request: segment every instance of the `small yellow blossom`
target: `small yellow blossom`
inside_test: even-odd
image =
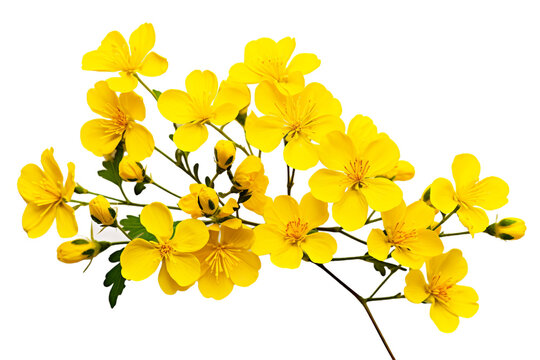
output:
[[[424,302],[431,303],[430,316],[440,331],[447,333],[453,332],[459,326],[459,317],[469,318],[475,315],[478,309],[478,296],[475,290],[470,287],[458,285],[456,284],[466,276],[468,270],[466,261],[462,256],[461,250],[453,249],[448,252],[432,258],[426,262],[427,274],[427,284],[421,270],[410,270],[406,278],[406,286],[404,290],[405,297],[410,301],[418,304]]]
[[[215,160],[219,172],[227,170],[231,167],[234,161],[236,152],[236,148],[233,142],[228,140],[221,140],[216,143],[214,150]]]
[[[474,155],[468,154],[456,155],[452,165],[452,171],[456,187],[456,191],[449,180],[442,178],[436,179],[431,186],[430,199],[433,205],[439,210],[447,214],[453,211],[458,206],[460,206],[457,214],[462,224],[466,227],[472,235],[484,231],[490,223],[486,213],[483,209],[490,210],[498,209],[507,203],[507,196],[509,192],[509,187],[503,180],[497,177],[487,177],[479,182],[480,164]]]
[[[525,223],[522,219],[516,218],[505,218],[497,223],[492,224],[486,228],[485,232],[491,235],[504,240],[516,240],[521,238],[525,235],[526,227]]]
[[[112,209],[108,200],[104,196],[100,195],[92,199],[89,203],[89,208],[90,214],[93,220],[99,224],[107,226],[114,224],[116,220],[116,210]]]
[[[411,180],[415,174],[415,170],[412,164],[407,161],[403,160],[399,160],[397,164],[390,172],[386,174],[386,177],[394,181],[404,181]]]
[[[79,262],[83,260],[90,259],[98,255],[102,249],[100,243],[94,240],[78,239],[76,240],[68,241],[61,244],[57,249],[57,257],[59,261],[70,264]]]
[[[141,224],[152,234],[157,238],[157,242],[149,241],[139,238],[133,240],[127,244],[121,255],[120,260],[122,268],[122,275],[125,279],[138,281],[146,279],[155,272],[160,263],[162,264],[158,279],[161,289],[167,294],[173,294],[179,290],[183,290],[194,283],[200,277],[200,263],[192,253],[199,250],[208,242],[209,234],[207,229],[202,221],[192,219],[184,220],[177,225],[173,235],[173,220],[169,209],[161,203],[155,202],[144,207],[140,216]]]
[[[439,234],[427,228],[433,224],[435,214],[431,208],[421,201],[417,201],[406,207],[404,201],[394,209],[381,213],[385,231],[378,229],[371,230],[367,240],[369,255],[381,261],[387,259],[391,246],[395,247],[392,256],[395,260],[404,266],[419,269],[424,263],[426,259],[441,254],[443,250],[443,245],[438,235]]]
[[[108,86],[106,82],[101,81],[96,83],[94,88],[89,90],[87,96],[87,101],[92,111],[104,117],[106,119],[96,119],[86,122],[81,129],[80,135],[83,146],[97,156],[105,156],[113,152],[121,140],[125,140],[125,147],[129,155],[138,162],[152,155],[154,147],[154,140],[152,134],[143,126],[136,122],[144,120],[146,112],[142,97],[133,92],[123,93],[119,97]]]
[[[183,211],[189,214],[194,218],[198,218],[203,216],[210,217],[214,216],[219,219],[229,216],[238,208],[237,200],[230,198],[223,207],[219,207],[219,198],[215,190],[202,184],[195,183],[190,185],[190,194],[184,196],[179,200],[178,205]]]
[[[195,70],[189,74],[185,80],[186,92],[179,90],[166,90],[158,99],[158,109],[165,118],[180,125],[173,136],[173,140],[179,149],[191,152],[196,150],[208,139],[207,123],[220,126],[224,125],[235,119],[241,109],[248,105],[249,101],[241,91],[236,91],[240,84],[223,81],[218,92],[218,81],[216,75],[210,71]]]
[[[273,264],[280,267],[293,269],[299,267],[303,256],[303,251],[309,256],[310,260],[316,263],[327,263],[331,260],[337,249],[337,244],[335,240],[330,234],[321,232],[310,232],[327,221],[329,216],[327,204],[314,198],[311,194],[307,193],[302,199],[299,205],[294,198],[284,195],[276,197],[273,202],[268,203],[264,210],[265,224],[260,225],[255,228],[255,242],[252,249],[258,255],[270,254],[270,258]]]
[[[162,75],[167,69],[168,65],[167,60],[154,52],[150,52],[155,43],[155,32],[152,24],[147,23],[142,25],[132,33],[129,39],[129,47],[123,36],[117,31],[113,31],[108,34],[102,42],[98,49],[85,54],[82,61],[82,70],[109,72],[119,72],[120,77],[114,77],[107,80],[109,87],[115,91],[122,92],[129,92],[135,89],[138,84],[136,73],[150,77]]]
[[[56,217],[57,230],[61,238],[75,237],[78,230],[73,208],[67,204],[73,194],[75,187],[74,175],[75,165],[69,161],[67,179],[63,185],[63,176],[58,165],[53,156],[54,149],[50,148],[44,151],[41,156],[42,170],[36,164],[28,164],[22,170],[17,183],[18,191],[27,204],[26,208],[23,214],[22,223],[24,229],[30,238],[36,238],[46,234]]]
[[[121,178],[125,181],[132,182],[142,182],[145,178],[145,170],[141,164],[133,159],[128,155],[123,157],[119,164],[119,174]]]
[[[229,226],[230,220],[218,227],[214,226],[210,231],[210,238],[206,246],[199,251],[195,253],[201,264],[201,275],[198,281],[198,286],[202,295],[208,298],[213,298],[217,300],[223,299],[231,293],[234,285],[246,287],[252,284],[256,281],[261,264],[258,256],[250,250],[254,240],[254,233],[252,229],[243,227]]]
[[[315,166],[319,160],[316,145],[312,143],[312,140],[320,143],[324,136],[331,131],[345,131],[345,125],[340,118],[341,112],[341,105],[324,86],[318,83],[312,83],[308,85],[299,93],[293,96],[282,95],[273,84],[265,81],[256,88],[255,95],[256,107],[266,116],[258,117],[253,113],[247,118],[245,127],[247,139],[250,144],[265,152],[273,151],[284,137],[286,143],[283,154],[285,162],[294,169],[305,170]]]
[[[249,42],[245,48],[244,59],[244,63],[238,63],[232,66],[229,73],[229,79],[248,84],[260,83],[265,80],[272,82],[284,94],[294,95],[300,92],[304,87],[305,82],[304,75],[309,74],[320,66],[320,61],[315,54],[304,53],[294,56],[289,64],[289,60],[296,46],[294,38],[286,37],[277,42],[268,38],[263,38]]]
[[[320,161],[328,168],[319,170],[309,178],[309,186],[314,197],[322,201],[333,203],[332,212],[334,220],[346,230],[350,231],[358,229],[364,225],[367,218],[368,206],[377,211],[387,211],[399,205],[402,200],[402,191],[396,184],[383,176],[390,171],[397,165],[400,154],[397,145],[384,133],[379,134],[369,118],[361,116],[357,116],[351,120],[346,134],[337,131],[329,133],[321,142],[319,149]]]
[[[272,199],[265,195],[269,182],[268,178],[265,174],[264,166],[261,161],[257,156],[250,155],[245,159],[241,163],[236,170],[232,181],[236,189],[247,194],[250,198],[242,204],[246,207],[246,208],[260,215],[263,214],[266,203]]]

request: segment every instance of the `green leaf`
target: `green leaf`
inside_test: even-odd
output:
[[[205,179],[205,185],[208,187],[210,187],[211,183],[211,180],[209,176],[206,176]]]
[[[196,178],[198,178],[199,164],[200,163],[196,163],[193,168],[193,172]]]
[[[119,164],[123,157],[123,146],[122,142],[116,147],[116,153],[114,159],[108,161],[104,161],[102,164],[105,169],[97,172],[99,176],[119,186],[121,185],[122,179],[119,174]]]
[[[156,96],[157,98],[158,100],[161,95],[163,93],[159,91],[154,89],[153,92]]]
[[[125,287],[125,283],[126,279],[122,276],[121,271],[122,268],[120,262],[119,264],[121,254],[123,249],[113,252],[109,257],[109,261],[113,263],[118,263],[106,274],[104,282],[104,286],[107,287],[111,286],[109,294],[109,301],[111,308],[114,308],[117,302],[118,296],[121,295]]]
[[[121,220],[120,223],[125,231],[127,232],[131,239],[139,238],[151,241],[157,242],[155,236],[147,232],[146,228],[141,224],[139,216],[127,215],[127,218]]]
[[[373,265],[376,271],[377,271],[382,275],[380,276],[385,276],[386,274],[386,269],[385,265],[379,262],[374,262]]]
[[[120,262],[120,257],[123,250],[124,249],[121,249],[117,251],[112,253],[109,257],[109,260],[111,263]]]
[[[134,188],[134,192],[137,196],[138,195],[143,192],[142,191],[146,189],[145,183],[143,182],[139,182],[141,183],[137,183]]]

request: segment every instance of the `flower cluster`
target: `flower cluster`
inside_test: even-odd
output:
[[[430,317],[443,333],[456,330],[460,317],[472,317],[478,309],[478,294],[470,287],[458,285],[467,273],[467,263],[461,251],[443,242],[444,237],[483,233],[506,240],[520,239],[526,230],[523,220],[508,217],[491,225],[487,212],[505,206],[509,190],[507,183],[494,175],[480,180],[480,163],[473,154],[457,154],[451,166],[454,182],[438,177],[408,205],[398,182],[411,180],[416,173],[412,164],[402,159],[398,145],[367,116],[359,115],[344,123],[341,104],[323,84],[308,81],[306,76],[318,68],[321,61],[312,53],[294,54],[295,40],[289,37],[276,41],[265,37],[246,44],[243,61],[232,65],[227,78],[221,80],[210,70],[194,70],[186,74],[184,89],[153,90],[140,78],[164,75],[168,67],[167,60],[154,52],[155,34],[152,24],[143,24],[130,35],[129,44],[119,32],[110,32],[98,48],[83,55],[82,69],[120,74],[96,83],[87,93],[88,106],[100,117],[81,123],[81,145],[104,162],[98,176],[118,186],[118,195],[98,194],[75,182],[75,165],[69,162],[66,182],[50,148],[42,152],[42,168],[32,163],[22,169],[17,188],[27,204],[21,224],[31,239],[44,235],[56,219],[58,235],[65,239],[79,235],[74,211],[87,205],[94,225],[100,227],[99,240],[79,238],[65,242],[58,247],[58,260],[68,263],[90,260],[112,247],[120,249],[109,256],[115,265],[106,275],[105,286],[112,285],[110,299],[113,307],[127,282],[147,280],[159,267],[158,283],[163,292],[170,295],[190,289],[196,284],[202,296],[221,300],[229,295],[235,286],[246,287],[256,282],[265,254],[276,267],[296,269],[304,262],[315,264],[340,282],[366,307],[370,301],[406,298],[413,303],[431,303]],[[347,260],[367,261],[386,278],[370,297],[358,295],[323,264]],[[161,155],[186,175],[186,181],[171,191],[156,182],[142,162]],[[282,152],[287,178],[284,194],[271,198],[267,193],[271,175],[263,163],[266,153]],[[190,155],[209,140],[209,131],[223,138],[206,158],[216,171],[201,178],[198,164],[190,165]],[[174,155],[160,149],[142,121],[172,121],[170,138],[176,149]],[[144,204],[132,201],[123,188],[132,187],[136,196],[150,186],[175,198],[177,202]],[[375,297],[382,285],[397,271],[408,271],[402,295]],[[310,192],[300,196],[298,202],[292,195],[296,172],[318,167],[307,180]],[[335,257],[340,242],[352,240],[366,245],[366,253],[357,256]],[[146,119],[146,102],[136,91],[139,84],[147,91],[163,118]],[[442,227],[455,213],[465,230],[452,233]],[[127,241],[108,242],[104,240],[110,231],[122,231]],[[224,127],[243,131],[243,139],[232,139]],[[242,207],[260,220],[239,217]],[[367,230],[365,241],[357,232]],[[126,213],[129,207],[136,210],[135,215]],[[335,224],[323,226],[331,219]]]

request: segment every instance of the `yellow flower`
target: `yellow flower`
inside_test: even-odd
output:
[[[509,187],[503,180],[497,177],[487,177],[479,182],[480,164],[476,157],[470,154],[462,154],[456,156],[452,165],[452,171],[456,187],[456,191],[449,180],[442,178],[436,179],[431,186],[430,199],[433,205],[442,212],[447,214],[451,212],[459,205],[460,207],[457,213],[462,224],[466,227],[472,235],[484,231],[490,223],[486,213],[483,209],[490,210],[498,209],[507,203],[507,196],[509,192]]]
[[[407,161],[403,160],[399,160],[397,164],[390,172],[386,174],[385,178],[386,177],[394,181],[405,181],[409,180],[413,178],[415,174],[415,170],[412,164]]]
[[[36,164],[28,164],[22,169],[17,185],[19,193],[27,203],[22,220],[23,227],[30,238],[36,238],[45,234],[51,226],[55,218],[58,232],[62,238],[68,238],[76,235],[78,230],[73,208],[67,204],[73,194],[75,187],[74,175],[75,165],[69,161],[67,179],[63,185],[63,176],[58,165],[53,156],[54,149],[50,148],[44,151],[41,156],[42,170]]]
[[[395,247],[392,256],[395,260],[404,266],[419,269],[427,258],[441,254],[443,250],[443,245],[437,233],[427,228],[433,224],[435,214],[431,208],[421,201],[417,201],[406,207],[404,201],[394,209],[382,213],[381,216],[383,221],[385,232],[379,229],[372,229],[367,240],[369,255],[381,261],[386,260],[391,247]]]
[[[426,302],[431,303],[430,316],[440,331],[447,333],[453,332],[459,326],[459,317],[471,318],[478,311],[478,296],[475,290],[470,287],[457,285],[467,274],[467,263],[460,250],[453,249],[448,252],[432,258],[426,262],[427,274],[428,283],[420,270],[410,270],[406,278],[406,286],[404,290],[405,297],[410,301],[414,303]]]
[[[335,132],[329,133],[321,142],[319,149],[320,160],[329,169],[321,169],[311,176],[309,183],[313,196],[322,201],[333,203],[332,212],[334,220],[346,230],[350,231],[358,229],[364,225],[367,218],[368,206],[377,211],[387,211],[399,205],[402,200],[402,191],[395,183],[382,176],[394,168],[398,162],[400,154],[397,145],[385,134],[378,134],[369,117],[357,116],[351,120],[346,134]]]
[[[246,120],[246,134],[248,142],[262,151],[269,152],[275,149],[284,137],[286,142],[283,155],[286,163],[294,169],[305,170],[317,165],[319,159],[316,146],[312,141],[320,142],[325,135],[332,131],[345,131],[345,125],[340,118],[341,112],[341,105],[324,86],[318,83],[312,83],[308,85],[299,93],[293,96],[286,96],[279,92],[275,85],[265,81],[256,88],[255,95],[255,100],[257,107],[265,116],[259,117],[252,113]]]
[[[247,105],[245,96],[239,91],[235,91],[238,84],[223,81],[218,92],[218,83],[216,75],[210,71],[195,70],[188,75],[185,81],[186,92],[179,90],[166,90],[158,99],[158,109],[165,118],[177,124],[183,124],[175,132],[173,140],[180,150],[192,152],[196,150],[208,139],[208,131],[205,124],[209,123],[220,126],[226,124],[235,119],[241,109]]]
[[[134,160],[131,156],[128,155],[123,157],[119,164],[119,174],[121,178],[125,181],[132,182],[142,182],[145,178],[145,171],[141,164]]]
[[[251,155],[244,159],[236,170],[232,181],[236,189],[249,196],[249,199],[243,203],[246,208],[260,215],[263,214],[266,203],[271,200],[265,193],[269,183],[268,177],[264,174],[264,166],[258,157]]]
[[[210,229],[210,238],[206,246],[195,254],[198,258],[201,264],[201,275],[198,281],[198,286],[202,295],[208,298],[213,298],[217,300],[223,299],[231,293],[234,285],[246,287],[252,284],[256,281],[261,264],[259,257],[250,250],[254,240],[254,234],[252,229],[243,227],[229,226],[226,221],[220,228],[215,228]]]
[[[104,117],[106,119],[96,119],[86,122],[81,129],[80,135],[83,146],[97,156],[104,156],[113,152],[123,138],[127,152],[138,162],[152,155],[154,147],[154,140],[152,135],[145,127],[134,121],[136,120],[142,121],[145,117],[145,107],[142,98],[133,92],[123,93],[119,97],[108,86],[106,82],[101,81],[96,83],[94,88],[89,90],[87,96],[87,101],[92,111]]]
[[[309,257],[314,263],[327,263],[331,260],[337,249],[337,244],[334,238],[327,233],[319,232],[310,233],[310,231],[325,223],[329,216],[327,204],[314,198],[311,194],[307,193],[302,199],[299,205],[294,198],[284,195],[276,197],[274,201],[266,206],[264,212],[265,224],[260,225],[255,228],[255,242],[252,249],[258,255],[270,254],[271,262],[280,268],[299,268],[304,251]]]
[[[83,260],[90,259],[96,256],[103,250],[101,245],[98,241],[82,239],[78,239],[76,240],[68,241],[61,244],[57,249],[57,257],[59,261],[70,264],[79,262]]]
[[[100,195],[92,199],[89,203],[89,208],[90,214],[93,220],[99,224],[107,226],[115,223],[116,217],[116,210],[112,209],[108,200],[104,196]]]
[[[506,218],[496,223],[492,224],[486,228],[485,232],[491,235],[504,240],[515,240],[519,239],[525,235],[526,227],[525,223],[522,219],[516,218]]]
[[[219,207],[219,199],[217,194],[214,189],[206,186],[206,185],[194,183],[189,186],[190,194],[184,196],[179,200],[178,205],[183,211],[189,214],[194,218],[203,217],[201,216],[211,217],[215,216],[218,220],[231,215],[238,207],[236,200],[231,198],[227,202],[223,207]]]
[[[145,23],[132,33],[129,39],[129,47],[122,35],[117,31],[113,31],[108,34],[102,42],[98,49],[85,54],[82,61],[82,69],[86,70],[108,72],[119,72],[120,77],[114,77],[107,80],[109,87],[115,91],[122,92],[129,92],[135,89],[138,84],[136,73],[146,76],[158,76],[164,73],[167,69],[168,65],[167,60],[154,52],[150,52],[155,43],[155,33],[152,24]]]
[[[233,163],[235,158],[236,150],[235,146],[233,142],[228,140],[221,140],[216,143],[214,150],[215,160],[218,169],[222,171],[227,170],[231,167]]]
[[[177,225],[173,235],[173,220],[169,209],[161,203],[155,202],[144,207],[140,216],[141,224],[152,234],[157,238],[157,243],[137,238],[128,243],[121,255],[120,260],[122,268],[122,275],[125,279],[138,281],[146,279],[155,272],[160,263],[162,264],[158,279],[161,289],[167,294],[173,294],[178,290],[186,290],[182,287],[191,286],[200,276],[200,263],[192,253],[202,248],[208,242],[209,234],[203,222],[193,219],[184,220]]]
[[[276,85],[281,93],[294,95],[301,91],[304,87],[304,75],[309,74],[320,66],[320,61],[316,55],[307,53],[298,54],[289,62],[296,45],[294,38],[286,37],[277,42],[268,38],[263,38],[249,42],[245,47],[244,62],[233,65],[230,70],[229,75],[229,79],[248,84],[260,83],[265,80],[269,81]]]

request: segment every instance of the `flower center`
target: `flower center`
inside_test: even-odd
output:
[[[395,246],[406,246],[408,240],[416,238],[417,234],[416,230],[411,230],[405,231],[402,229],[405,223],[398,222],[393,229],[388,230],[388,238],[389,242]]]
[[[365,186],[364,181],[366,174],[370,167],[369,160],[355,159],[351,161],[345,167],[345,172],[350,182],[350,186],[354,186],[361,187]]]
[[[446,282],[439,283],[441,275],[439,273],[433,277],[430,283],[428,291],[433,296],[438,300],[445,303],[450,301],[450,297],[448,291],[452,288],[454,284],[449,280],[444,281]]]
[[[296,219],[296,220],[288,222],[286,226],[285,233],[285,240],[289,243],[293,244],[297,244],[303,242],[309,230],[307,222],[304,222],[300,219]]]
[[[40,180],[39,187],[41,190],[34,195],[34,203],[39,206],[47,205],[56,203],[62,201],[62,185],[59,181],[56,185],[54,181],[48,178],[44,178]]]
[[[122,135],[125,131],[129,125],[130,119],[126,115],[121,109],[117,107],[114,111],[115,115],[109,120],[104,120],[102,123],[104,130],[107,134]]]
[[[167,257],[173,250],[172,246],[170,244],[166,243],[162,244],[160,244],[159,249],[160,253],[162,257]]]
[[[205,262],[209,265],[209,271],[217,277],[218,277],[220,273],[225,273],[226,277],[230,278],[230,268],[235,267],[239,263],[240,259],[235,253],[241,251],[240,249],[228,247],[227,245],[222,244],[218,244],[210,254],[205,258]]]

